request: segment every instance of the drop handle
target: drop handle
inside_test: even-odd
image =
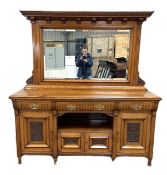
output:
[[[142,107],[141,105],[135,104],[136,105],[132,105],[131,108],[136,111],[140,110]]]
[[[37,104],[34,104],[30,105],[30,108],[34,110],[38,109],[39,107],[39,105]]]
[[[100,104],[96,105],[95,106],[96,110],[104,110],[105,106]]]
[[[74,110],[78,109],[77,108],[77,106],[70,104],[71,105],[67,105],[66,108],[71,111]]]

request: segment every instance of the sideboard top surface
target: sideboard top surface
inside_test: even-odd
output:
[[[126,87],[121,87],[106,88],[104,89],[99,87],[99,90],[97,87],[93,89],[94,88],[89,89],[89,88],[72,89],[68,88],[64,89],[59,88],[55,88],[51,86],[47,88],[39,86],[38,87],[34,86],[29,86],[25,88],[10,96],[10,98],[14,100],[21,99],[28,99],[57,100],[85,100],[126,100],[130,99],[139,100],[145,100],[143,99],[149,100],[153,100],[157,101],[161,100],[161,98],[148,91],[144,87],[140,86]]]

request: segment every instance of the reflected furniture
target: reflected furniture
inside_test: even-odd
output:
[[[153,152],[154,136],[156,113],[161,98],[148,91],[139,77],[138,66],[141,28],[142,24],[153,12],[80,12],[26,11],[20,11],[31,23],[32,27],[33,57],[33,73],[32,77],[28,79],[27,84],[23,89],[10,96],[14,108],[16,124],[16,132],[17,154],[19,164],[23,155],[51,155],[56,163],[57,157],[61,155],[87,155],[110,156],[113,161],[116,157],[123,156],[140,156],[148,158],[148,165],[150,165],[153,157]],[[43,29],[57,29],[106,30],[118,29],[119,30],[130,30],[129,52],[128,63],[128,73],[125,78],[111,79],[113,78],[84,80],[76,79],[50,79],[44,78],[43,39]],[[120,56],[118,51],[117,55]]]
[[[103,60],[99,60],[98,59],[99,63],[95,76],[95,78],[107,78],[111,77],[112,78],[116,78],[115,71],[116,73],[117,67],[115,63]],[[122,77],[123,78],[126,76]]]

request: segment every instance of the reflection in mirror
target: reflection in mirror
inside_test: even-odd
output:
[[[128,69],[127,71],[129,52],[130,34],[130,30],[86,30],[64,29],[43,29],[44,65],[44,79],[100,79],[118,79],[127,78]]]

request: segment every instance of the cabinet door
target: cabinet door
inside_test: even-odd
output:
[[[110,153],[111,155],[111,150],[112,142],[111,133],[102,133],[98,132],[100,133],[94,132],[96,133],[86,133],[85,138],[85,151],[89,153],[100,154]]]
[[[20,123],[21,141],[21,149],[23,153],[47,153],[51,152],[51,138],[52,120],[52,113],[50,112],[21,112],[20,117]]]
[[[141,155],[148,152],[149,145],[150,127],[150,119],[151,115],[148,113],[123,113],[123,112],[119,114],[118,125],[118,142],[117,147],[118,153],[121,153],[131,155],[141,154]]]
[[[83,134],[78,132],[60,132],[58,138],[59,136],[58,143],[58,148],[59,152],[70,152],[68,153],[73,152],[83,152],[83,144],[84,146],[83,141],[84,141],[83,138]]]

